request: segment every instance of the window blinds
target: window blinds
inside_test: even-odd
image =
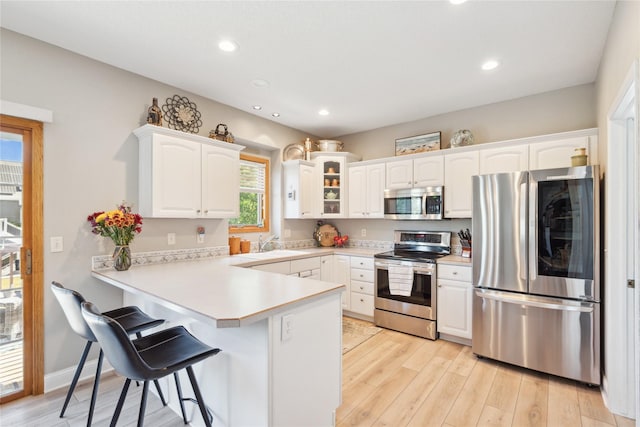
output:
[[[240,191],[253,193],[264,194],[265,192],[265,181],[266,169],[265,164],[253,162],[245,160],[240,160]]]

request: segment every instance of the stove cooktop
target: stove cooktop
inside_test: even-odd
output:
[[[400,260],[405,261],[429,263],[435,263],[437,259],[450,254],[450,232],[437,232],[397,230],[394,233],[394,250],[387,252],[376,254],[374,258]]]
[[[449,254],[436,253],[420,251],[401,251],[395,250],[377,254],[376,253],[375,258],[384,259],[389,259],[414,262],[432,263],[436,263],[437,259]]]

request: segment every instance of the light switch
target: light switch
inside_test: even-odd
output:
[[[63,238],[62,236],[59,236],[55,237],[51,237],[50,240],[50,252],[54,253],[63,251]]]
[[[293,335],[294,319],[294,314],[290,314],[282,317],[282,324],[281,339],[283,342],[291,339]]]
[[[167,244],[170,245],[175,245],[176,243],[176,234],[174,233],[168,233],[167,236]]]

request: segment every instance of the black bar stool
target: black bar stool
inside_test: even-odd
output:
[[[85,301],[82,305],[82,315],[96,337],[108,360],[119,374],[127,378],[122,391],[110,425],[114,427],[117,423],[131,380],[144,381],[143,389],[137,426],[143,426],[149,382],[174,373],[181,407],[185,424],[187,423],[182,394],[177,373],[181,369],[186,368],[201,414],[207,427],[212,425],[193,371],[192,365],[220,352],[220,349],[210,347],[194,337],[182,326],[169,328],[132,341],[119,323],[99,311],[95,305]]]
[[[72,330],[87,341],[70,386],[59,417],[63,417],[81,373],[92,345],[97,340],[82,316],[81,305],[85,300],[80,293],[64,287],[58,282],[52,281],[51,289],[63,310]],[[127,306],[103,313],[121,324],[127,334],[135,334],[138,338],[142,337],[141,332],[164,323],[164,319],[155,319],[142,312],[137,306]],[[104,354],[101,348],[99,355],[88,417],[87,426],[91,426],[97,395]],[[157,380],[155,384],[163,405],[167,404]]]

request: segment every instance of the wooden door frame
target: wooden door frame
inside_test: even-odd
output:
[[[24,357],[25,374],[23,392],[12,394],[0,399],[1,403],[27,395],[44,393],[44,298],[43,275],[44,270],[43,245],[43,122],[5,115],[0,115],[0,124],[4,126],[21,129],[28,143],[24,144],[23,159],[23,200],[29,200],[31,203],[23,203],[23,249],[30,249],[32,258],[31,275],[26,278],[26,273],[22,273],[24,278],[23,295],[24,312],[31,313],[30,318],[24,317],[23,332]],[[21,267],[21,273],[26,270]],[[29,353],[31,357],[27,360]]]

